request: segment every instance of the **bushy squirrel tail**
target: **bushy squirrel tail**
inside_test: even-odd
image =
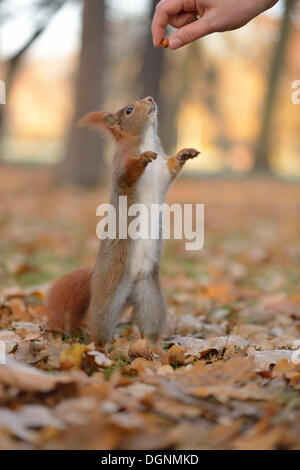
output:
[[[65,331],[70,331],[81,326],[83,320],[88,310],[90,301],[90,286],[93,269],[92,267],[85,267],[76,270],[60,278],[53,284],[46,297],[46,308],[49,318],[49,326],[53,328],[59,328]]]

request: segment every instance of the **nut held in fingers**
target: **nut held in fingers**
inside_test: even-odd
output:
[[[163,38],[161,42],[161,46],[164,48],[168,48],[169,46],[169,40],[165,38]]]

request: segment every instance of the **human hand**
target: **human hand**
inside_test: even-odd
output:
[[[243,26],[259,14],[275,5],[278,0],[161,0],[157,6],[152,25],[153,42],[155,47],[159,47],[164,36],[165,29],[168,24],[178,29],[169,37],[169,45],[171,49],[177,49],[195,40],[214,32],[222,32],[237,29]]]

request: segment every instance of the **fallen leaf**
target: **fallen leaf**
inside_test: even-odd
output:
[[[45,427],[53,427],[61,430],[65,427],[62,421],[53,416],[50,410],[44,406],[36,405],[26,405],[16,411],[9,410],[4,408],[0,409],[0,427],[8,429],[12,434],[20,439],[33,442],[37,440],[37,432],[32,430],[36,428],[38,430]]]
[[[270,366],[276,364],[283,359],[290,361],[292,360],[293,351],[287,350],[279,350],[261,351],[257,351],[252,348],[249,348],[248,353],[248,357],[253,357],[256,365],[256,371],[269,370]]]
[[[92,351],[87,350],[86,354],[89,356],[93,357],[95,362],[97,365],[97,366],[106,368],[111,366],[112,365],[112,361],[106,356],[102,352],[95,350],[90,350]]]
[[[85,345],[77,343],[71,346],[69,346],[61,352],[61,362],[63,369],[72,369],[70,368],[80,369],[81,367],[83,355],[86,352],[87,348]]]
[[[31,322],[12,322],[12,327],[15,328],[15,332],[24,340],[34,340],[40,338],[42,333],[41,334],[41,329],[38,325]]]
[[[15,332],[7,330],[0,330],[0,341],[4,342],[5,344],[6,353],[8,354],[12,352],[15,348],[21,339],[20,338]]]
[[[146,340],[147,339],[138,339],[131,344],[129,349],[128,354],[131,357],[143,357],[148,359],[152,359],[153,355]]]
[[[168,357],[169,364],[176,365],[181,365],[185,364],[186,360],[185,356],[186,352],[186,350],[180,346],[174,345],[167,351],[167,359]]]
[[[246,340],[240,336],[236,335],[232,335],[230,336],[226,336],[212,337],[205,340],[189,336],[174,336],[172,339],[172,343],[181,347],[185,348],[185,356],[194,356],[197,358],[201,358],[205,354],[206,354],[210,351],[216,350],[218,353],[222,353],[226,348],[233,347],[237,350],[242,349],[249,345],[249,341]]]
[[[147,396],[154,394],[152,393],[157,389],[154,386],[142,383],[136,383],[132,384],[127,386],[128,387],[119,388],[119,391],[122,391],[127,394],[131,396],[135,399],[140,400],[146,397]]]
[[[51,375],[47,373],[30,366],[19,363],[13,359],[8,357],[6,365],[0,365],[0,383],[6,385],[13,386],[20,390],[27,391],[34,391],[47,392],[54,389],[59,384],[64,384],[73,383],[74,379],[68,375]]]

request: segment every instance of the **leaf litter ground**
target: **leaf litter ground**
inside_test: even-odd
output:
[[[205,202],[205,248],[198,252],[185,252],[184,242],[166,242],[162,264],[162,279],[168,307],[168,326],[160,344],[154,346],[141,339],[137,330],[130,322],[130,312],[125,312],[118,325],[115,341],[106,348],[97,348],[90,342],[87,329],[69,335],[48,329],[43,297],[52,280],[75,267],[93,263],[99,245],[95,235],[97,205],[108,198],[108,188],[87,191],[55,186],[52,171],[3,168],[0,178],[0,195],[2,203],[0,218],[0,341],[5,342],[8,361],[0,367],[0,449],[300,449],[300,363],[297,342],[300,338],[300,308],[299,275],[300,253],[300,186],[273,181],[178,181],[170,191],[169,202]]]

